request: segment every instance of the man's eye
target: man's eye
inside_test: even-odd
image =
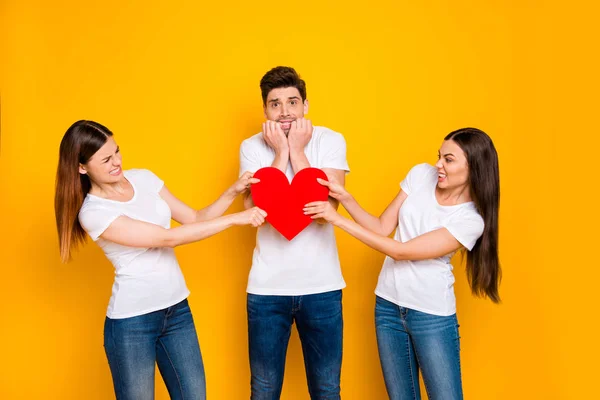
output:
[[[454,160],[446,158],[446,162],[450,163],[451,162]]]
[[[291,101],[291,105],[296,105],[297,103],[297,101]]]
[[[272,108],[276,108],[278,105],[278,103],[272,103]]]

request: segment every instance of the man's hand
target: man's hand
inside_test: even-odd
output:
[[[268,120],[263,123],[263,135],[264,139],[269,146],[274,149],[277,155],[281,155],[289,153],[289,148],[288,139],[281,128],[281,124],[275,121]]]
[[[309,120],[304,118],[300,118],[292,122],[290,130],[288,134],[288,140],[289,144],[290,152],[303,152],[305,147],[309,142],[312,136],[313,130],[312,122]]]

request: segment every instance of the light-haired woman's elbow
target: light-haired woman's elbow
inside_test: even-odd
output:
[[[402,261],[407,259],[406,254],[405,254],[400,250],[396,250],[392,252],[390,253],[392,254],[387,254],[395,261]]]

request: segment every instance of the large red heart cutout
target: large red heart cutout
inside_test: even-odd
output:
[[[315,168],[306,168],[301,170],[294,176],[291,185],[283,172],[273,167],[264,167],[255,172],[254,178],[260,179],[260,182],[251,186],[251,193],[255,205],[267,212],[266,220],[286,238],[291,241],[298,234],[314,221],[310,216],[304,214],[303,209],[305,204],[315,201],[327,201],[330,190],[317,182],[317,178],[327,180],[327,176],[322,170]]]

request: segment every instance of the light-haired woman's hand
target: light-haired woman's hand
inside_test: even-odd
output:
[[[265,211],[257,207],[253,207],[249,209],[235,214],[234,215],[234,223],[237,225],[251,225],[254,227],[258,227],[262,225],[265,221],[267,214]]]
[[[254,173],[247,171],[242,174],[242,175],[231,187],[231,189],[236,196],[240,194],[244,193],[249,190],[250,186],[260,182],[260,180],[256,178],[253,178]]]

